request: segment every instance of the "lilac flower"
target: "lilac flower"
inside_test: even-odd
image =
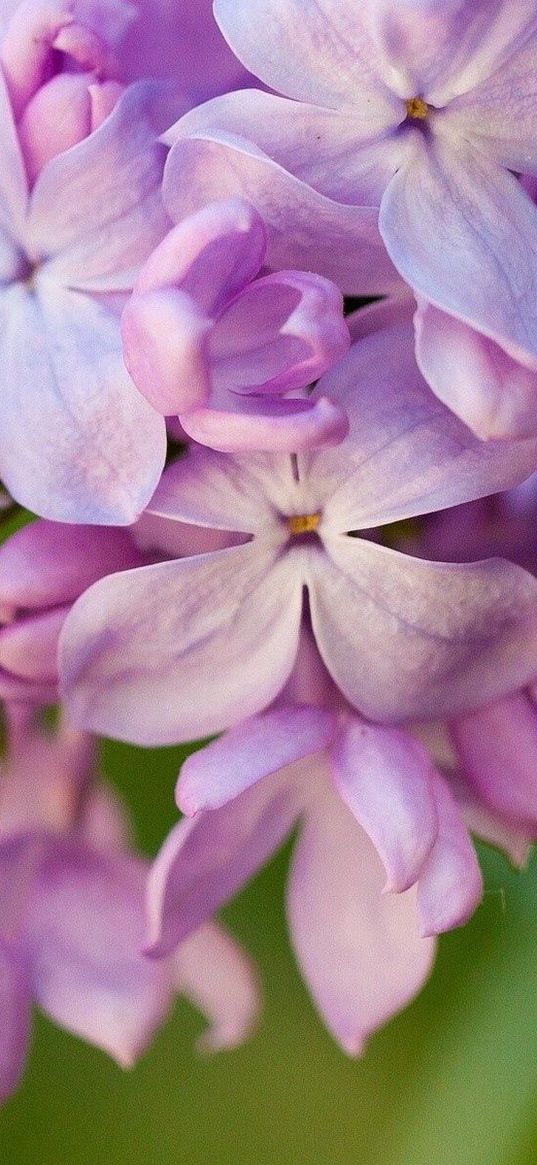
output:
[[[299,236],[287,253],[287,262],[310,265],[319,238],[317,270],[334,277],[346,291],[366,293],[361,243],[379,211],[379,228],[390,257],[405,281],[430,303],[478,329],[512,355],[536,365],[537,210],[511,171],[536,174],[537,91],[534,84],[537,49],[537,5],[531,0],[401,0],[253,0],[249,4],[215,0],[215,14],[232,48],[252,71],[285,98],[255,91],[225,95],[189,114],[170,131],[166,140],[176,143],[169,162],[167,185],[177,213],[184,213],[221,191],[248,196],[274,230],[279,255],[285,237]]]
[[[225,456],[197,447],[169,469],[152,500],[151,511],[178,521],[254,535],[248,544],[117,574],[96,584],[74,605],[62,632],[63,686],[74,721],[94,730],[138,742],[164,743],[218,732],[270,705],[287,680],[294,665],[306,587],[315,637],[326,667],[349,702],[370,720],[390,723],[456,714],[487,703],[531,680],[537,673],[537,582],[522,569],[498,559],[458,566],[416,560],[349,534],[472,499],[523,480],[536,465],[535,441],[482,444],[432,396],[414,364],[410,326],[377,324],[316,387],[349,411],[350,433],[339,447],[297,456]]]
[[[63,727],[57,738],[48,739],[27,724],[18,728],[9,761],[3,765],[0,804],[0,858],[2,885],[0,916],[0,1099],[5,1100],[17,1086],[28,1050],[31,1002],[37,1003],[56,1023],[111,1054],[123,1068],[132,1066],[162,1022],[177,990],[187,993],[210,1017],[212,1026],[203,1039],[214,1048],[232,1045],[246,1037],[259,1010],[256,982],[250,963],[226,934],[208,922],[183,944],[175,957],[153,965],[140,954],[144,923],[145,863],[128,852],[123,809],[105,788],[91,787],[94,746],[89,738]]]
[[[152,87],[140,83],[124,91],[115,81],[97,81],[109,64],[109,45],[74,13],[67,0],[47,8],[37,0],[25,0],[16,10],[0,43],[0,160],[0,474],[14,497],[34,511],[57,520],[124,524],[133,520],[150,497],[162,469],[166,445],[164,423],[134,389],[122,362],[118,312],[138,267],[167,229],[159,191],[165,152],[151,123]],[[57,60],[67,62],[64,72],[56,72]]]
[[[266,235],[261,217],[242,199],[211,204],[173,229],[150,257],[137,280],[122,321],[125,361],[135,383],[155,408],[164,415],[176,414],[189,437],[223,451],[254,449],[287,450],[337,443],[347,434],[345,413],[323,397],[313,402],[303,394],[289,398],[289,391],[302,389],[328,369],[347,349],[351,340],[342,315],[342,297],[334,285],[319,276],[289,270],[257,278],[266,253]]]

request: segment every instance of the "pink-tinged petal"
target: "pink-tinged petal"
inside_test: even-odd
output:
[[[460,137],[435,135],[426,140],[419,131],[414,132],[414,149],[388,186],[381,204],[379,224],[389,255],[405,280],[428,301],[481,331],[485,335],[501,344],[512,356],[537,359],[537,330],[534,307],[537,296],[537,210],[514,176],[498,166],[486,153]],[[435,247],[430,246],[430,238],[435,238]]]
[[[264,393],[283,392],[301,388],[315,380],[345,354],[350,344],[349,332],[343,316],[343,302],[341,294],[333,283],[313,274],[285,271],[264,277],[247,286],[229,305],[217,322],[210,338],[213,383],[217,391],[225,387],[235,391]]]
[[[348,422],[344,411],[325,397],[317,400],[292,398],[242,397],[240,411],[231,412],[209,408],[197,409],[181,416],[183,427],[193,440],[222,452],[233,453],[264,451],[275,453],[294,452],[339,444],[348,432]]]
[[[68,611],[68,607],[61,607],[25,619],[0,629],[0,668],[5,670],[22,679],[54,682],[57,672],[57,652],[59,635]]]
[[[378,71],[378,52],[368,33],[363,14],[355,4],[343,4],[337,0],[325,0],[305,8],[299,0],[250,0],[248,6],[239,5],[230,0],[216,0],[214,7],[216,19],[233,50],[249,69],[271,87],[301,101],[315,101],[330,107],[352,106],[359,124],[369,116],[374,123],[390,105],[390,93]]]
[[[176,985],[209,1020],[210,1025],[197,1042],[198,1050],[205,1052],[214,1052],[239,1046],[251,1035],[257,1023],[261,1008],[261,990],[255,964],[225,930],[212,922],[201,927],[181,944],[175,955]]]
[[[166,439],[164,422],[135,390],[121,359],[118,319],[103,305],[86,296],[56,288],[44,281],[34,295],[17,285],[0,295],[2,425],[0,433],[0,462],[2,477],[14,497],[32,511],[57,521],[123,525],[133,522],[152,496],[165,461]]]
[[[521,824],[535,833],[537,821],[537,710],[531,699],[525,693],[515,693],[468,716],[457,719],[451,728],[460,760],[467,776],[484,802],[509,821]]]
[[[248,789],[262,778],[329,745],[333,737],[336,724],[334,715],[321,708],[298,706],[279,708],[243,721],[214,742],[188,757],[183,766],[177,791],[178,806],[185,814],[192,815],[199,811],[219,808]]]
[[[0,940],[0,1104],[4,1103],[18,1087],[27,1056],[30,1034],[30,993],[27,974],[21,955]]]
[[[439,934],[464,924],[471,917],[481,900],[483,892],[483,882],[476,854],[459,809],[454,800],[444,779],[436,773],[435,786],[439,826],[438,838],[423,868],[418,885],[418,905],[422,934],[427,936]]]
[[[168,836],[151,870],[148,886],[148,938],[147,953],[154,957],[167,955],[232,897],[267,860],[288,834],[299,812],[299,806],[291,775],[273,776],[249,790],[221,809],[199,814],[194,820],[179,822]]]
[[[71,149],[51,160],[41,173],[33,190],[26,242],[32,254],[46,257],[45,267],[50,276],[68,286],[99,291],[130,290],[139,265],[164,235],[168,223],[161,204],[160,188],[166,151],[158,141],[151,120],[154,91],[151,85],[139,84],[128,88],[110,115],[94,133]]]
[[[299,465],[317,490],[326,526],[341,532],[369,528],[427,512],[438,510],[513,486],[524,480],[537,466],[537,440],[482,442],[434,396],[416,366],[410,310],[397,302],[388,309],[383,305],[368,310],[363,326],[367,330],[335,368],[323,376],[312,396],[327,395],[348,413],[350,424],[349,436],[338,448],[305,457]],[[390,326],[389,318],[402,314],[403,320]]]
[[[176,558],[220,550],[232,545],[239,545],[250,540],[250,536],[191,525],[175,520],[160,517],[146,510],[131,529],[133,541],[155,561],[164,558]]]
[[[249,533],[272,533],[274,529],[274,512],[289,513],[288,505],[296,490],[290,458],[286,455],[279,458],[257,455],[230,457],[206,449],[193,447],[187,453],[167,468],[151,501],[149,509],[152,514],[211,528]]]
[[[171,1001],[172,984],[169,969],[146,961],[140,953],[143,941],[145,867],[125,858],[110,859],[82,846],[73,846],[51,852],[42,874],[35,900],[29,940],[33,955],[34,992],[38,1003],[61,1026],[106,1051],[123,1067],[131,1067],[143,1052],[165,1016]]]
[[[141,564],[142,558],[129,533],[118,529],[71,526],[39,519],[15,533],[0,547],[0,603],[14,608],[39,608],[65,603],[75,598],[100,577]]]
[[[520,0],[515,6],[506,0],[421,0],[367,0],[362,18],[394,87],[407,98],[423,92],[433,105],[443,106],[459,93],[472,89],[502,65],[537,28],[536,0]]]
[[[418,937],[415,894],[412,889],[401,895],[386,895],[382,892],[384,877],[382,864],[367,836],[341,801],[333,793],[318,800],[306,818],[293,856],[287,907],[292,941],[302,972],[322,1016],[335,1038],[350,1056],[361,1055],[370,1035],[408,1003],[422,986],[430,971],[435,949],[434,942]]]
[[[266,234],[262,220],[253,207],[242,199],[234,198],[211,203],[181,222],[168,233],[146,262],[137,280],[135,291],[141,293],[168,287],[178,287],[195,301],[205,315],[215,315],[258,274],[264,259],[266,247]]]
[[[133,832],[127,806],[115,789],[103,783],[94,789],[85,806],[81,825],[84,842],[108,855],[114,851],[119,853],[126,850],[133,838]]]
[[[285,556],[277,562],[277,549],[251,544],[122,573],[97,583],[75,604],[65,624],[60,651],[65,695],[75,724],[135,743],[159,744],[198,739],[224,729],[270,704],[289,676],[296,656],[302,600],[301,581]]]
[[[400,283],[400,279],[388,257],[378,231],[378,209],[373,205],[359,206],[346,204],[325,196],[289,172],[256,146],[235,135],[220,133],[214,141],[207,130],[208,137],[176,139],[165,168],[163,194],[168,211],[174,219],[181,219],[216,198],[242,196],[254,205],[262,216],[268,231],[267,265],[273,269],[295,268],[316,272],[334,281],[345,294],[368,295],[384,294]]]
[[[496,71],[480,85],[461,95],[445,111],[445,118],[451,134],[464,139],[470,138],[501,165],[515,171],[537,173],[537,151],[535,139],[535,120],[537,53],[536,41],[534,35]],[[509,20],[513,15],[512,5],[505,4]],[[537,14],[533,20],[537,28]]]
[[[349,701],[370,719],[397,723],[460,713],[486,704],[534,677],[537,671],[537,582],[525,570],[499,559],[458,565],[429,562],[407,556],[365,540],[337,536],[325,541],[328,555],[312,557],[308,584],[314,633],[325,664]]]
[[[481,438],[523,438],[537,435],[537,370],[525,366],[511,357],[498,345],[461,321],[422,300],[416,314],[416,356],[420,369],[437,396]]]
[[[383,728],[354,717],[340,730],[331,752],[331,772],[337,791],[373,843],[384,865],[387,876],[385,891],[402,892],[416,882],[423,864],[435,841],[438,830],[436,807],[432,789],[432,764],[426,750],[408,734],[393,728]]]
[[[531,852],[533,840],[533,829],[507,822],[503,815],[495,812],[486,805],[462,771],[450,771],[445,774],[451,790],[460,808],[465,824],[469,830],[490,845],[501,850],[516,869],[521,869],[526,866]]]
[[[23,231],[28,199],[28,184],[11,105],[3,73],[0,68],[0,150],[2,158],[2,165],[0,173],[0,225],[10,238],[14,240],[20,237]]]
[[[232,137],[255,144],[258,150],[320,194],[346,204],[357,206],[378,206],[385,187],[400,165],[408,144],[407,136],[393,132],[406,117],[405,103],[389,94],[388,104],[355,104],[343,110],[322,108],[318,105],[286,100],[280,97],[253,89],[227,94],[190,111],[163,136],[169,145],[186,138],[206,138],[220,141]]]
[[[153,407],[164,416],[203,406],[210,395],[210,383],[207,350],[207,337],[212,323],[199,310],[190,298],[178,290],[167,288],[133,295],[124,309],[121,325],[125,364],[136,386]]]
[[[18,134],[29,180],[32,186],[46,164],[59,154],[77,144],[89,135],[112,111],[124,88],[112,80],[99,85],[92,74],[65,73],[58,75],[39,89],[27,107],[18,126]]]

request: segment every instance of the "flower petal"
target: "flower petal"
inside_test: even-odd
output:
[[[323,526],[343,532],[369,528],[427,512],[438,510],[519,484],[537,466],[537,441],[489,442],[485,445],[435,399],[416,366],[411,311],[397,301],[390,308],[387,322],[385,304],[367,309],[361,327],[368,329],[333,370],[324,375],[311,396],[327,395],[348,413],[350,428],[348,437],[337,448],[300,456],[301,475],[307,476],[318,493],[324,516]],[[360,324],[361,310],[351,320],[351,329]],[[401,322],[389,322],[401,315]]]
[[[313,629],[325,664],[349,701],[370,719],[397,723],[412,719],[438,718],[478,707],[525,683],[536,674],[537,582],[523,569],[499,559],[456,565],[421,561],[364,540],[336,537],[324,541],[329,554],[312,558],[308,581]]]
[[[156,966],[144,959],[140,952],[143,940],[145,870],[142,864],[119,857],[112,860],[80,845],[52,850],[43,871],[35,902],[31,928],[34,985],[37,1001],[55,1022],[108,1052],[122,1067],[131,1067],[143,1052],[166,1013],[171,1002],[172,986],[170,970],[164,965]]]
[[[483,892],[483,882],[476,853],[459,810],[443,778],[436,774],[435,785],[439,826],[438,838],[423,868],[418,885],[418,908],[421,921],[422,934],[429,936],[439,934],[464,924],[474,912],[481,900]]]
[[[11,105],[4,76],[0,69],[0,151],[2,158],[2,165],[0,175],[0,225],[10,239],[20,241],[26,214],[28,199],[28,184]]]
[[[350,1056],[360,1055],[369,1036],[408,1003],[424,983],[430,971],[435,949],[434,943],[418,936],[415,892],[411,890],[402,895],[382,895],[383,869],[371,843],[350,812],[333,793],[320,800],[311,810],[302,826],[292,861],[287,908],[292,941],[302,972],[322,1016],[335,1038]]]
[[[307,706],[295,706],[276,709],[244,721],[233,727],[218,740],[189,756],[183,765],[177,792],[178,806],[185,814],[192,815],[199,811],[219,808],[248,789],[263,777],[275,773],[282,768],[329,745],[334,733],[335,717],[324,709]]]
[[[537,790],[536,771],[537,741],[537,708],[525,693],[515,693],[468,716],[457,719],[451,727],[457,750],[465,772],[481,798],[497,813],[511,822],[521,824],[534,833],[537,826]]]
[[[435,841],[438,830],[436,806],[431,786],[432,764],[426,750],[408,734],[396,729],[369,724],[357,717],[352,717],[336,737],[331,754],[332,777],[338,792],[374,845],[384,865],[388,880],[384,890],[399,892],[407,889],[416,882],[423,864]]]
[[[177,986],[209,1019],[210,1025],[197,1042],[199,1051],[213,1052],[238,1046],[251,1035],[259,1017],[261,1006],[261,990],[255,966],[243,950],[224,929],[212,923],[202,926],[181,944],[175,955]]]
[[[167,955],[230,899],[267,860],[288,834],[299,812],[298,799],[286,773],[280,777],[274,776],[250,789],[221,809],[200,813],[193,821],[180,821],[168,836],[153,866],[149,877],[147,906],[149,927],[147,953],[155,958]]]
[[[248,545],[117,574],[94,585],[74,606],[65,625],[60,649],[65,693],[73,720],[84,727],[133,742],[161,744],[196,739],[221,730],[269,705],[290,675],[297,649],[302,598],[301,581],[285,557],[276,562],[274,549]]]
[[[511,357],[500,346],[459,320],[421,300],[416,315],[416,355],[420,369],[437,396],[481,438],[523,438],[537,435],[537,370],[525,366]]]
[[[382,200],[379,225],[391,259],[407,282],[430,302],[474,327],[506,348],[513,357],[537,358],[537,330],[534,307],[537,296],[537,209],[514,176],[498,166],[485,153],[461,137],[433,135],[426,140],[418,130],[414,136],[414,148],[388,186]],[[430,247],[432,236],[437,245]]]
[[[201,408],[180,416],[184,430],[196,441],[222,452],[239,453],[262,450],[273,453],[294,452],[339,444],[347,433],[348,423],[344,411],[325,397],[316,400],[296,398],[247,397],[242,399],[240,411],[229,412],[212,408]]]
[[[118,319],[102,305],[77,293],[54,288],[47,283],[33,296],[17,285],[0,294],[2,424],[0,428],[0,462],[3,480],[14,497],[34,512],[58,521],[124,525],[133,521],[150,499],[164,464],[166,440],[164,423],[136,391],[121,361]]]
[[[17,1088],[25,1065],[30,1035],[30,991],[27,977],[20,957],[0,939],[0,1104],[4,1103]]]

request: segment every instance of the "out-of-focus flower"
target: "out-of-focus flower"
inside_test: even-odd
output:
[[[91,739],[64,726],[50,739],[16,714],[9,756],[0,772],[0,874],[2,885],[0,913],[0,1099],[5,1100],[18,1085],[28,1051],[31,1003],[36,1002],[56,1023],[109,1053],[125,1068],[137,1061],[168,1011],[177,990],[187,994],[209,1016],[212,1026],[203,1039],[207,1047],[231,1046],[247,1036],[259,1007],[256,978],[248,960],[225,933],[208,922],[190,937],[173,958],[156,966],[142,956],[146,864],[129,851],[124,809],[105,787],[94,783],[94,744]]]
[[[410,325],[378,326],[318,383],[315,393],[328,395],[348,411],[351,432],[338,447],[292,457],[263,455],[231,457],[196,447],[167,471],[151,504],[153,512],[197,525],[253,534],[249,544],[116,575],[91,587],[73,608],[63,631],[63,683],[75,721],[96,731],[144,743],[192,739],[224,729],[269,705],[290,676],[296,654],[305,587],[308,592],[314,633],[324,662],[348,701],[368,719],[386,722],[451,715],[477,707],[521,686],[537,674],[537,582],[528,573],[499,559],[453,566],[414,559],[350,534],[466,501],[522,481],[536,465],[536,441],[482,443],[433,397],[415,366]]]
[[[232,48],[255,74],[286,97],[253,91],[222,96],[190,113],[169,132],[167,141],[176,143],[169,162],[168,182],[178,213],[184,214],[218,192],[248,196],[273,229],[280,264],[305,265],[332,277],[349,293],[367,294],[368,284],[361,248],[367,228],[372,233],[380,207],[379,228],[392,261],[407,282],[429,302],[470,324],[535,369],[537,358],[537,330],[534,307],[537,291],[537,211],[512,172],[537,173],[537,92],[535,84],[537,49],[537,7],[534,0],[397,0],[332,0],[306,5],[300,0],[254,0],[247,4],[216,0],[214,12]],[[287,258],[280,256],[287,240]]]
[[[122,327],[126,365],[136,385],[154,407],[164,415],[177,414],[184,430],[192,439],[223,451],[261,449],[290,451],[339,442],[347,432],[345,412],[325,398],[289,395],[290,391],[303,389],[331,367],[349,349],[350,337],[344,321],[342,296],[333,284],[319,276],[287,270],[258,278],[267,249],[264,225],[256,210],[240,199],[211,204],[173,229],[146,262],[123,314]]]
[[[118,314],[140,265],[167,230],[160,191],[165,152],[150,118],[155,95],[150,85],[141,83],[125,89],[109,76],[111,52],[107,34],[110,5],[90,6],[92,20],[86,23],[83,5],[23,0],[5,29],[0,44],[0,333],[0,474],[14,497],[34,511],[55,520],[123,524],[133,521],[150,497],[162,470],[166,446],[164,423],[135,390],[122,362]]]

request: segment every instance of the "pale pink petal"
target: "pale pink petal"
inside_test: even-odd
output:
[[[61,648],[64,691],[74,723],[107,735],[144,744],[161,744],[196,739],[219,731],[269,705],[290,675],[297,649],[302,599],[301,581],[285,556],[278,563],[274,549],[248,545],[121,573],[95,584],[74,606],[64,626]]]
[[[424,935],[434,935],[464,924],[471,917],[481,900],[483,892],[483,882],[476,853],[459,810],[444,779],[437,773],[435,783],[439,828],[438,838],[423,868],[418,885],[418,909],[421,922],[421,930]]]
[[[143,941],[145,867],[125,858],[109,859],[81,846],[52,851],[42,873],[31,922],[30,940],[33,951],[33,975],[36,1000],[55,1022],[108,1052],[124,1067],[131,1067],[143,1052],[166,1013],[171,1002],[172,982],[165,964],[157,966],[144,959],[140,952]]]
[[[35,608],[59,605],[75,598],[93,582],[105,575],[140,564],[143,560],[130,535],[120,529],[71,526],[39,519],[14,533],[0,548],[0,600],[5,606]]]
[[[537,435],[537,370],[525,366],[511,357],[498,345],[461,321],[421,300],[416,315],[416,355],[420,368],[436,395],[481,438],[519,438]]]
[[[148,886],[148,954],[157,957],[168,954],[230,899],[266,861],[288,834],[299,812],[299,803],[290,777],[283,775],[270,777],[220,809],[201,813],[193,820],[179,822],[168,836],[151,870]]]
[[[428,301],[481,331],[515,356],[537,357],[537,329],[534,307],[537,296],[537,210],[514,176],[499,167],[486,153],[461,137],[436,134],[427,139],[415,130],[413,150],[388,186],[381,203],[379,226],[392,261],[409,284]]]
[[[165,416],[202,406],[208,401],[210,393],[207,341],[212,322],[199,311],[191,298],[178,289],[164,288],[133,295],[124,308],[121,324],[125,364],[137,388],[157,411]]]
[[[220,133],[216,139],[207,130],[207,137],[176,139],[165,168],[163,192],[166,206],[173,218],[180,219],[216,198],[242,196],[254,205],[262,216],[268,231],[267,265],[272,269],[295,268],[316,272],[334,281],[345,294],[368,295],[384,294],[400,283],[400,279],[388,257],[378,231],[378,209],[374,206],[348,205],[325,196],[292,174],[256,146],[233,134]]]
[[[183,812],[192,815],[201,810],[220,808],[264,777],[300,759],[328,746],[335,732],[335,717],[324,709],[305,706],[290,706],[276,709],[241,722],[216,741],[189,756],[182,767],[177,793],[178,805]]]
[[[353,716],[338,733],[331,752],[331,772],[337,791],[372,841],[384,865],[387,876],[386,891],[401,892],[416,882],[421,868],[436,839],[438,828],[436,808],[432,787],[432,764],[426,750],[408,734],[396,729],[373,725]]]
[[[22,679],[54,682],[57,672],[57,661],[58,639],[68,610],[67,605],[29,617],[0,629],[0,668],[5,670]]]
[[[0,939],[0,1104],[4,1103],[17,1088],[25,1065],[30,1035],[30,991],[22,957]]]
[[[284,452],[296,452],[339,444],[349,430],[345,411],[325,397],[317,399],[254,397],[240,397],[240,406],[233,412],[211,408],[200,408],[180,416],[185,432],[194,440],[222,452],[239,454],[261,450],[277,454]]]
[[[244,1042],[252,1033],[257,1023],[261,1008],[261,988],[254,963],[224,929],[213,923],[207,923],[182,942],[175,955],[176,983],[178,990],[185,994],[208,1019],[211,1024],[196,1043],[200,1051],[213,1052],[234,1047]]]
[[[28,185],[17,133],[10,101],[4,77],[0,69],[0,148],[2,159],[2,166],[0,172],[0,226],[14,242],[23,232],[28,199]]]
[[[487,442],[485,446],[467,427],[436,399],[417,368],[414,353],[414,335],[407,306],[397,301],[392,305],[369,308],[362,327],[367,330],[335,368],[322,377],[312,396],[326,395],[346,410],[350,423],[349,436],[339,447],[300,458],[301,475],[307,475],[318,492],[326,525],[341,532],[369,528],[454,505],[518,484],[534,470],[537,463],[537,440]],[[361,312],[355,318],[358,326]]]
[[[522,869],[527,865],[532,848],[532,829],[508,822],[504,816],[495,812],[486,805],[466,776],[460,771],[451,770],[445,774],[451,790],[461,810],[464,821],[469,830],[490,845],[501,850],[516,869]]]
[[[51,160],[41,173],[33,190],[26,243],[36,258],[45,256],[47,273],[65,286],[102,291],[130,290],[139,265],[164,235],[168,223],[161,204],[161,182],[166,151],[158,141],[150,118],[155,89],[145,84],[130,86],[116,105],[112,113],[96,131],[76,146]]]
[[[350,812],[337,797],[332,794],[319,800],[304,822],[293,857],[288,896],[288,914],[292,941],[302,972],[322,1016],[333,1035],[350,1056],[361,1055],[370,1035],[408,1003],[422,986],[430,971],[435,949],[434,943],[418,936],[415,893],[412,889],[401,895],[383,895],[384,870],[371,843]]]
[[[529,573],[500,559],[458,565],[426,562],[364,540],[336,536],[324,541],[329,555],[312,557],[308,581],[313,629],[323,660],[346,697],[362,714],[373,720],[397,722],[456,714],[480,706],[526,682],[536,674],[537,583]]]
[[[466,774],[485,804],[510,821],[521,824],[534,833],[537,825],[537,710],[531,699],[525,693],[513,693],[469,716],[458,718],[451,727],[459,758]]]
[[[100,303],[82,295],[44,283],[31,295],[17,284],[0,296],[2,426],[0,432],[0,472],[13,497],[34,512],[57,521],[123,525],[132,522],[150,499],[162,471],[166,449],[165,423],[136,391],[122,362],[117,318]]]

